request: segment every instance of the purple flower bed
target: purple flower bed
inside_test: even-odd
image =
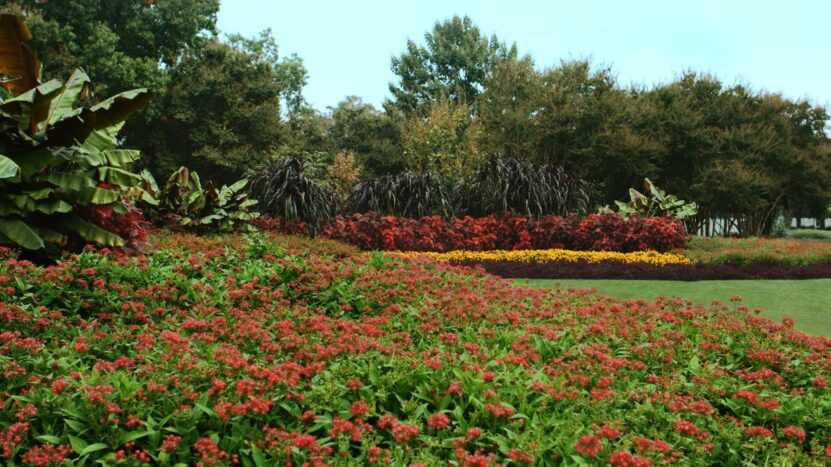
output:
[[[802,279],[831,278],[831,263],[824,263],[808,265],[782,265],[758,263],[748,265],[716,264],[671,265],[659,266],[642,264],[562,262],[532,263],[505,261],[463,261],[453,263],[458,265],[483,268],[486,272],[506,278],[549,279],[642,279],[691,281],[702,280],[749,279]]]

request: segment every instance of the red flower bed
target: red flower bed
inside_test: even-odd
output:
[[[268,465],[750,465],[827,465],[831,460],[831,340],[796,332],[789,317],[777,323],[751,315],[740,303],[699,305],[664,297],[653,302],[605,298],[576,290],[555,291],[525,288],[465,269],[421,259],[392,258],[378,254],[348,258],[286,253],[287,248],[260,235],[209,239],[180,235],[153,242],[144,256],[126,256],[88,251],[44,268],[10,258],[0,263],[0,465]]]
[[[560,248],[585,251],[617,251],[624,252],[650,250],[665,251],[684,247],[686,240],[686,234],[682,221],[668,218],[625,218],[613,213],[592,214],[584,219],[577,217],[546,216],[539,219],[505,214],[480,218],[464,217],[445,220],[438,216],[429,216],[418,219],[400,218],[369,213],[340,216],[320,229],[319,234],[355,245],[364,250],[442,251],[458,250],[533,249]],[[301,222],[285,222],[280,219],[260,218],[253,223],[261,228],[296,234],[305,233],[306,225]]]

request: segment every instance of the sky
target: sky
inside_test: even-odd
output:
[[[404,52],[408,38],[423,45],[425,35],[435,23],[455,15],[468,15],[485,35],[495,34],[502,42],[517,44],[520,54],[530,54],[539,69],[555,66],[563,59],[591,59],[594,64],[611,66],[621,85],[667,83],[688,69],[712,73],[726,83],[750,85],[754,90],[781,93],[788,98],[803,99],[831,108],[831,0],[718,0],[551,0],[547,1],[513,0],[411,0],[407,2],[366,0],[222,0],[218,20],[219,31],[253,36],[270,27],[283,56],[295,53],[302,58],[310,76],[303,94],[312,106],[322,111],[353,94],[378,107],[389,95],[388,84],[397,80],[390,68],[391,58]]]

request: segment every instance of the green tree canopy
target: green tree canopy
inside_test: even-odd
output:
[[[252,167],[260,163],[287,140],[286,128],[281,119],[281,103],[288,88],[278,72],[281,64],[270,46],[262,46],[270,40],[267,35],[254,42],[231,39],[230,44],[213,39],[205,39],[198,42],[185,53],[179,64],[171,70],[169,84],[163,100],[164,115],[151,131],[148,155],[151,159],[150,167],[161,173],[168,173],[182,164],[196,170],[206,179],[226,183],[237,179]]]
[[[175,65],[186,49],[192,46],[201,33],[216,33],[216,16],[219,9],[219,0],[168,0],[156,2],[145,0],[63,0],[57,1],[21,0],[8,7],[24,14],[34,34],[31,43],[43,63],[43,79],[66,78],[77,66],[85,69],[95,82],[95,92],[100,95],[108,95],[139,86],[158,91],[162,89],[166,81],[166,68]]]
[[[409,116],[413,114],[426,115],[434,102],[444,99],[454,104],[461,103],[473,104],[483,89],[485,81],[498,62],[517,55],[516,45],[509,47],[498,41],[497,36],[485,37],[468,17],[455,16],[448,20],[436,23],[431,31],[425,34],[425,46],[420,46],[408,39],[406,52],[392,59],[392,69],[401,82],[389,86],[394,99],[392,105]]]
[[[335,151],[344,150],[354,152],[365,167],[365,176],[370,177],[398,173],[404,169],[401,142],[401,134],[404,121],[397,112],[382,112],[355,96],[349,96],[330,110],[331,118],[331,127],[329,131],[329,138]]]

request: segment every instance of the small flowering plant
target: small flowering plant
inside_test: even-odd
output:
[[[485,274],[423,258],[403,258],[380,254],[336,257],[298,251],[260,235],[208,239],[179,234],[151,240],[144,255],[132,256],[89,250],[45,268],[7,256],[0,263],[0,462],[10,465],[376,465],[722,465],[738,465],[765,460],[772,465],[813,465],[831,462],[831,340],[794,331],[792,319],[777,324],[748,313],[738,297],[727,304],[700,305],[663,297],[653,302],[601,298],[581,290],[552,291],[522,288]]]

